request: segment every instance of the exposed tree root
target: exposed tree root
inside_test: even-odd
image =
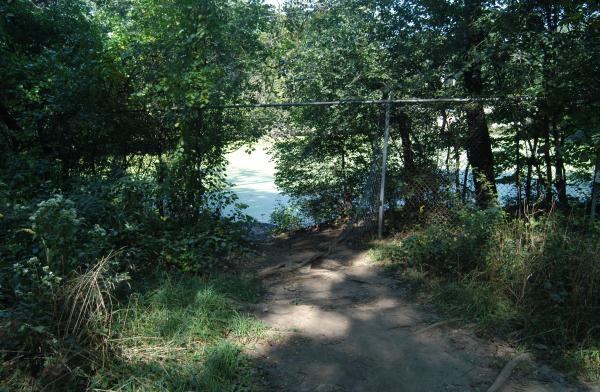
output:
[[[428,331],[446,324],[460,320],[459,318],[453,318],[451,319],[443,320],[432,324],[428,326],[418,330],[414,332],[414,334],[418,334],[423,333]]]
[[[283,263],[263,270],[258,273],[258,277],[262,279],[278,274],[280,274],[292,272],[311,264],[320,259],[331,255],[337,245],[345,240],[348,236],[351,230],[347,227],[343,228],[340,232],[334,239],[330,241],[327,252],[321,252],[300,263],[296,263],[291,265],[287,265]]]
[[[285,273],[292,272],[312,263],[321,258],[325,256],[325,253],[320,253],[315,255],[314,255],[309,258],[303,262],[291,265],[282,264],[272,267],[267,268],[259,272],[258,276],[260,279],[269,277],[273,275]]]
[[[504,367],[492,385],[486,392],[495,392],[499,391],[510,377],[511,374],[514,369],[520,362],[532,360],[530,354],[526,353],[523,353],[518,355],[509,361]]]

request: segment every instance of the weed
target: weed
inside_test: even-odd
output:
[[[303,217],[299,209],[291,206],[285,206],[280,204],[275,208],[270,217],[270,222],[275,226],[274,233],[293,232],[302,229],[305,225],[306,218]]]
[[[433,298],[434,303],[440,306],[451,315],[463,318],[465,321],[474,322],[484,327],[493,329],[500,332],[508,332],[510,328],[511,322],[521,317],[520,309],[511,302],[510,299],[503,295],[488,284],[471,278],[465,278],[460,280],[443,281],[434,287]]]
[[[561,368],[580,374],[586,379],[595,382],[600,381],[600,345],[595,344],[588,347],[581,347],[567,352],[557,361],[556,365]]]

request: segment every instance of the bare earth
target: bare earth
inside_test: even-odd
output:
[[[259,344],[252,353],[259,361],[265,391],[322,392],[349,391],[488,391],[505,363],[516,354],[502,342],[479,338],[469,329],[455,327],[450,323],[423,329],[441,320],[429,306],[412,302],[406,295],[407,289],[385,276],[370,262],[366,251],[352,249],[346,244],[338,244],[329,256],[295,272],[275,275],[264,281],[268,291],[264,301],[254,308],[255,314],[278,332],[278,337]],[[301,262],[320,252],[326,251],[330,242],[338,233],[332,229],[287,239],[279,239],[263,247],[264,256],[258,263],[260,268],[281,263]],[[500,391],[578,391],[587,389],[567,383],[563,376],[544,365],[537,363],[518,367]]]

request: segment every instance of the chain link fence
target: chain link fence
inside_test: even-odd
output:
[[[279,167],[279,185],[301,208],[312,224],[327,222],[341,215],[358,232],[374,233],[379,228],[378,213],[383,205],[385,231],[407,228],[415,224],[437,224],[455,219],[459,211],[476,206],[496,206],[518,214],[555,208],[590,210],[593,168],[574,155],[594,154],[560,140],[548,129],[540,130],[532,126],[525,110],[520,109],[520,101],[504,105],[497,100],[492,100],[449,99],[358,100],[230,105],[230,109],[271,108],[279,126],[273,131],[275,159]],[[384,164],[384,137],[386,130],[389,134],[388,154]],[[386,173],[383,202],[381,198],[382,173]]]
[[[531,136],[524,136],[517,123],[505,124],[491,122],[489,126],[490,140],[486,147],[479,137],[475,142],[472,138],[461,136],[468,133],[464,110],[454,110],[451,122],[447,111],[429,111],[429,126],[414,127],[407,136],[397,130],[399,124],[392,122],[391,126],[386,173],[384,207],[385,214],[384,231],[404,230],[415,225],[439,224],[452,221],[461,210],[485,205],[496,206],[516,215],[561,208],[567,211],[576,211],[587,216],[591,208],[593,165],[575,167],[565,160],[557,166],[557,160],[562,152],[556,145],[532,148]],[[377,211],[381,203],[379,196],[382,160],[381,149],[372,157],[371,170],[366,174],[361,197],[356,203],[353,227],[361,227],[361,231],[376,232],[377,224]],[[487,180],[485,170],[473,170],[472,156],[487,148],[491,163],[492,181]],[[485,203],[481,203],[480,192],[489,192],[492,196]],[[417,110],[409,115],[420,115]],[[564,195],[561,201],[561,191]]]

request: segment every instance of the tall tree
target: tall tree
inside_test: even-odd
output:
[[[482,102],[467,105],[466,111],[467,121],[469,132],[466,146],[469,160],[472,167],[477,201],[479,205],[486,206],[495,198],[496,192],[493,155],[489,131]],[[465,90],[469,95],[477,98],[484,95],[484,85],[480,55],[477,51],[477,47],[484,41],[485,35],[481,21],[483,14],[483,0],[465,0],[463,21],[465,53],[465,64],[463,72],[463,82]]]

